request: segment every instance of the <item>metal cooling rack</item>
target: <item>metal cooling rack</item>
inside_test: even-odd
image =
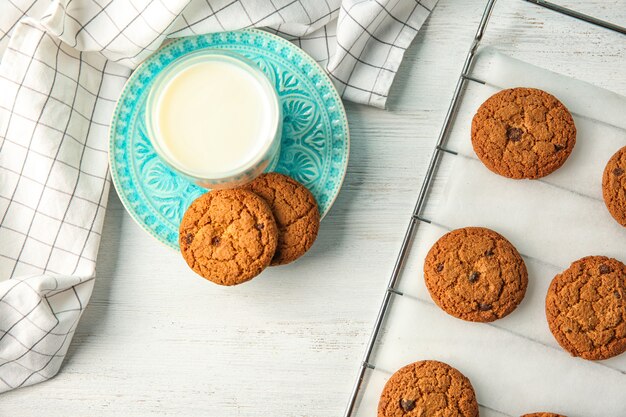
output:
[[[393,296],[400,296],[404,294],[396,289],[396,285],[406,260],[418,226],[420,222],[431,223],[428,219],[421,216],[442,157],[446,153],[457,155],[457,152],[447,149],[446,145],[457,110],[469,81],[486,84],[486,82],[470,76],[477,50],[486,31],[493,10],[497,0],[488,0],[474,38],[468,52],[458,79],[451,102],[448,109],[422,184],[401,245],[377,316],[375,321],[373,330],[369,339],[345,413],[343,417],[352,417],[354,412],[357,399],[361,391],[367,369],[376,369],[370,360]],[[521,0],[553,11],[621,34],[626,35],[626,28],[579,12],[544,0]]]

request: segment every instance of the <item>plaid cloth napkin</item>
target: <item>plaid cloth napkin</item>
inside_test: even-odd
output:
[[[80,317],[93,291],[96,259],[110,184],[107,162],[108,128],[115,102],[131,70],[153,52],[166,38],[251,27],[264,27],[293,41],[314,57],[327,70],[344,99],[384,108],[391,83],[405,51],[438,0],[209,0],[1,0],[0,11],[0,392],[40,382],[54,376],[60,367]]]

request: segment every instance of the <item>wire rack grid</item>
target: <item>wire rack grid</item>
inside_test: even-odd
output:
[[[343,417],[353,417],[356,403],[368,369],[375,369],[375,365],[370,362],[372,354],[380,333],[393,296],[403,296],[402,292],[397,289],[397,284],[414,239],[418,226],[421,222],[432,223],[422,214],[443,155],[447,154],[457,155],[457,152],[445,148],[458,109],[463,97],[468,82],[475,82],[483,85],[487,82],[471,76],[473,66],[478,48],[485,33],[497,0],[488,0],[481,18],[475,35],[465,59],[449,106],[433,152],[412,213],[387,285],[380,308],[374,323],[373,330],[367,343],[365,352]],[[543,0],[521,0],[579,20],[626,36],[626,28],[610,22]]]

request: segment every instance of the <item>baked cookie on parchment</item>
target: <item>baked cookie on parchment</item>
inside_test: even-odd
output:
[[[442,362],[427,360],[407,365],[395,372],[387,382],[381,394],[378,407],[378,417],[436,417],[441,416],[478,417],[478,406],[474,391],[469,379],[456,369]]]
[[[626,147],[623,147],[614,154],[608,162],[604,170],[602,184],[603,197],[607,208],[614,219],[621,225],[626,227]]]
[[[566,417],[566,416],[558,414],[546,412],[538,412],[536,413],[532,413],[523,415],[520,417]]]
[[[555,277],[550,285],[545,302],[546,314],[550,330],[561,347],[575,356],[590,360],[599,360],[611,358],[626,351],[626,265],[617,260],[603,256],[589,256],[573,262],[570,267]]]
[[[472,145],[478,157],[488,169],[502,176],[515,179],[536,179],[548,175],[563,165],[573,150],[576,140],[576,130],[572,116],[565,106],[551,94],[538,89],[519,87],[500,91],[489,98],[480,106],[472,121],[471,134]]]
[[[514,246],[503,236],[492,230],[480,227],[468,227],[454,230],[444,235],[435,243],[426,256],[424,266],[424,277],[426,285],[434,302],[450,315],[464,320],[478,322],[490,322],[506,316],[514,310],[524,297],[528,282],[527,270],[524,261]]]

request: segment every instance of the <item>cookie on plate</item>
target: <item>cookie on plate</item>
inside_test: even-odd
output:
[[[320,223],[320,216],[318,206],[314,196],[304,185],[285,175],[277,173],[268,173],[260,176],[243,187],[262,197],[269,205],[276,220],[278,228],[278,245],[271,265],[281,265],[289,263],[304,255],[311,247],[316,239]]]
[[[523,415],[520,417],[566,417],[566,416],[554,413],[544,412],[538,412],[536,413],[532,413]]]
[[[196,273],[213,282],[222,285],[236,285],[252,279],[270,264],[277,246],[278,230],[270,208],[262,198],[249,191],[237,189],[211,191],[194,200],[184,215],[179,228],[179,243],[182,255],[187,263]]]
[[[614,219],[621,225],[626,227],[626,147],[623,147],[614,154],[606,165],[603,175],[602,185],[603,197],[607,208]]]
[[[422,417],[441,416],[478,417],[478,406],[474,391],[469,379],[456,369],[444,363],[431,360],[426,360],[413,363],[403,367],[394,373],[387,382],[381,394],[378,406],[378,417],[418,416]]]
[[[497,174],[514,179],[535,179],[548,175],[563,165],[573,150],[576,140],[576,130],[572,116],[564,105],[552,95],[544,91],[532,88],[514,88],[501,91],[493,95],[482,104],[473,118],[471,130],[471,138],[474,151],[486,167]]]
[[[424,266],[424,276],[426,285],[434,302],[450,315],[464,320],[478,322],[490,322],[506,316],[514,310],[524,297],[528,282],[527,270],[524,261],[514,246],[505,238],[493,230],[479,227],[467,227],[448,232],[435,243],[426,256]]]
[[[626,351],[626,265],[615,259],[602,256],[589,256],[573,262],[570,267],[555,277],[550,285],[546,299],[546,315],[550,329],[558,343],[567,351],[576,356],[591,360],[600,360],[610,358]]]

